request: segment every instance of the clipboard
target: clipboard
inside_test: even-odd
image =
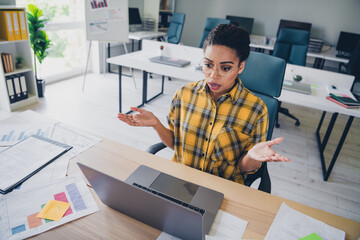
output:
[[[61,156],[71,149],[73,147],[44,137],[33,135],[0,152],[0,165],[3,167],[0,170],[0,193],[5,194],[11,191]],[[40,149],[43,152],[39,152]]]

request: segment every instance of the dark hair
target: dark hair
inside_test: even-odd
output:
[[[248,32],[244,28],[240,27],[230,24],[220,24],[209,33],[208,37],[204,41],[203,48],[205,52],[206,46],[217,45],[225,46],[235,51],[237,56],[240,61],[240,63],[248,58],[250,51],[250,40]]]

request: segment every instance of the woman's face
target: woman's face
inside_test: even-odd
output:
[[[219,45],[211,45],[206,47],[204,54],[204,59],[202,65],[205,78],[206,82],[208,86],[211,91],[210,93],[213,99],[216,100],[221,96],[231,90],[235,83],[235,80],[238,74],[240,74],[243,70],[245,65],[245,61],[241,62],[239,67],[239,59],[236,54],[235,51],[225,46]]]

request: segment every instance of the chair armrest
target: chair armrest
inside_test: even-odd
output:
[[[245,178],[244,183],[245,185],[250,187],[253,182],[257,179],[260,178],[260,184],[258,188],[258,190],[265,191],[263,192],[271,193],[271,182],[267,168],[267,164],[265,161],[260,168],[256,173],[247,175],[246,180]]]
[[[167,147],[163,142],[158,142],[160,143],[157,143],[153,145],[152,145],[145,150],[145,151],[154,155],[155,154],[159,151]]]

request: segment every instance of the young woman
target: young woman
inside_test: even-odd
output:
[[[271,146],[281,142],[283,138],[279,138],[265,142],[268,124],[268,113],[265,103],[244,87],[238,76],[244,69],[246,60],[250,51],[249,45],[250,41],[248,33],[242,28],[226,24],[221,24],[210,32],[203,45],[204,55],[201,66],[205,79],[201,81],[189,83],[177,90],[170,107],[168,115],[169,128],[165,127],[154,114],[143,109],[135,108],[130,108],[139,114],[134,115],[118,114],[119,119],[133,126],[149,126],[155,129],[163,142],[175,151],[173,161],[181,163],[198,169],[243,184],[245,175],[255,173],[263,161],[275,161],[286,162],[290,160],[272,150]]]

